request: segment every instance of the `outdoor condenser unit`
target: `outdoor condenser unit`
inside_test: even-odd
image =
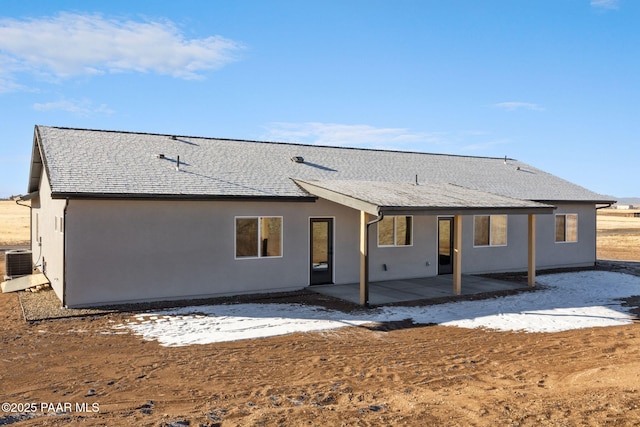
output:
[[[11,250],[5,252],[5,260],[6,276],[13,278],[21,276],[32,274],[32,254],[31,250]]]

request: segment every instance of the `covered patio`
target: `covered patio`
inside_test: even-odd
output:
[[[336,290],[326,292],[342,292],[343,298],[367,306],[375,304],[404,301],[478,293],[477,281],[466,275],[463,288],[462,259],[462,217],[472,215],[492,215],[523,214],[528,215],[527,274],[529,287],[535,286],[536,270],[536,214],[552,214],[555,206],[528,200],[514,198],[447,183],[420,184],[417,175],[414,183],[330,180],[293,180],[300,186],[313,195],[360,211],[360,282],[356,285],[332,285]],[[452,274],[418,279],[369,283],[370,226],[382,221],[385,215],[415,215],[448,216],[453,217]],[[358,297],[354,299],[352,289],[358,290]]]
[[[369,305],[381,305],[413,301],[434,299],[452,296],[453,275],[441,275],[432,277],[376,282],[369,283]],[[500,280],[481,276],[463,275],[464,286],[460,295],[464,296],[527,289],[529,285],[520,282]],[[360,303],[360,283],[355,284],[314,286],[309,289],[315,292],[358,304]]]

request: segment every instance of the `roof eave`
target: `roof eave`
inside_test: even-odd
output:
[[[43,157],[38,126],[35,126],[32,150],[31,162],[30,166],[28,188],[27,192],[32,193],[38,191],[43,171],[46,173],[46,166],[44,157]]]
[[[555,206],[529,201],[523,201],[512,206],[505,205],[485,206],[465,206],[461,205],[453,206],[393,206],[377,205],[376,203],[358,198],[329,189],[313,183],[301,180],[294,180],[298,185],[308,192],[321,198],[377,216],[381,213],[385,213],[389,215],[475,215],[482,214],[486,215],[495,214],[551,214],[555,210]]]
[[[131,193],[103,193],[81,192],[52,192],[51,197],[55,199],[94,200],[174,200],[195,201],[255,201],[290,202],[302,202],[311,203],[316,201],[318,197],[312,196],[254,196],[232,195],[183,194],[153,194]]]
[[[395,206],[382,206],[378,208],[380,212],[390,215],[492,215],[509,214],[514,215],[537,214],[541,215],[552,214],[556,208],[554,206],[532,207],[510,207],[506,206],[480,207],[417,207]]]
[[[596,205],[605,204],[603,205],[609,204],[613,204],[618,201],[611,199],[589,199],[575,200],[568,199],[564,200],[541,200],[537,199],[535,200],[531,200],[539,203],[548,204],[553,204],[555,205],[561,203],[567,203],[588,204],[592,204]]]

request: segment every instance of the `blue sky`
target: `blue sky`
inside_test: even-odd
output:
[[[640,46],[640,2],[635,0],[453,0],[389,1],[367,0],[278,1],[262,0],[156,2],[152,1],[39,1],[1,2],[0,26],[0,198],[26,192],[34,124],[42,125],[406,150],[480,156],[513,157],[598,192],[618,197],[640,197],[635,174],[638,165]]]

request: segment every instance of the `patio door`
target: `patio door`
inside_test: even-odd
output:
[[[311,285],[329,284],[333,283],[333,218],[310,218],[310,269],[311,273],[310,282]]]
[[[453,274],[453,242],[454,218],[450,217],[445,217],[441,218],[438,218],[438,274]]]

